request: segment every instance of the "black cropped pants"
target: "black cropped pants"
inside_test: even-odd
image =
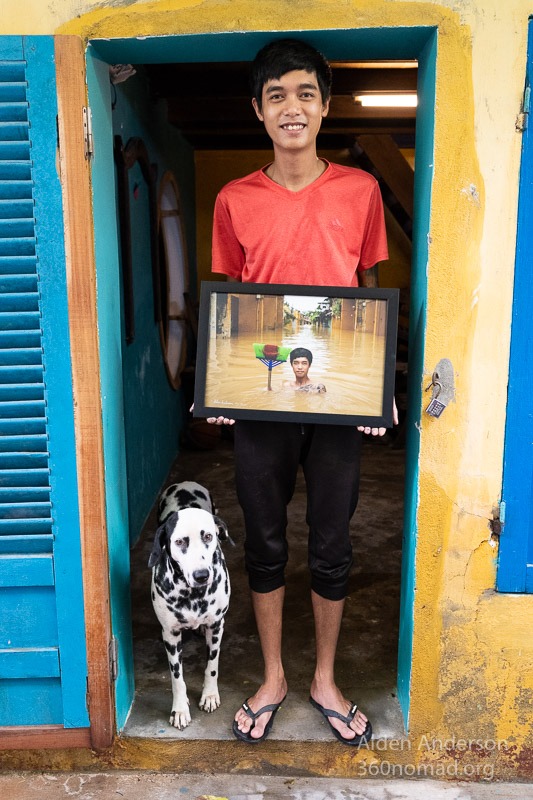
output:
[[[352,550],[348,525],[357,505],[360,469],[361,435],[354,426],[319,425],[278,422],[237,421],[235,425],[235,451],[237,496],[244,514],[245,526],[245,560],[251,590],[261,593],[271,592],[285,584],[284,571],[288,559],[287,526],[287,506],[293,495],[298,468],[302,463],[307,489],[307,521],[309,529],[308,562],[311,575],[311,587],[318,595],[331,600],[341,600],[346,596],[352,560]]]

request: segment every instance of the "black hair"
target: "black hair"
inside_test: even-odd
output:
[[[262,90],[267,81],[280,78],[287,73],[294,70],[303,70],[316,74],[318,84],[323,104],[329,99],[331,93],[332,73],[330,65],[322,54],[306,42],[295,39],[286,38],[273,41],[261,48],[252,63],[250,73],[250,83],[252,94],[261,110],[262,104]]]
[[[309,365],[311,365],[313,358],[312,352],[307,349],[302,347],[298,347],[291,351],[289,356],[291,365],[293,363],[294,359],[299,358],[307,358]]]

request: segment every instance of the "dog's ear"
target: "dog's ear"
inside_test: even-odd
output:
[[[216,515],[218,510],[215,503],[212,495],[210,491],[208,489],[207,491],[208,499],[211,507],[210,508],[210,512],[214,515]]]
[[[227,526],[223,520],[217,516],[214,516],[213,518],[217,527],[217,533],[219,541],[223,542],[228,541],[235,547],[235,544],[229,535],[229,532]]]
[[[154,540],[148,563],[148,567],[151,568],[155,566],[161,559],[163,549],[174,526],[178,519],[178,512],[173,512],[157,529],[155,533]]]

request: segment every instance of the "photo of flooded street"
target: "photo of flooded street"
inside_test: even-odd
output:
[[[346,297],[247,294],[236,292],[212,292],[210,305],[205,392],[205,405],[231,417],[232,409],[338,415],[382,416],[383,408],[387,331],[387,300]],[[298,385],[289,354],[297,348],[303,348],[312,354],[305,385]]]

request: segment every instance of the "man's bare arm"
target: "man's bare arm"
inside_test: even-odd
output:
[[[378,288],[378,264],[370,268],[360,271],[359,273],[361,285],[366,288]]]

